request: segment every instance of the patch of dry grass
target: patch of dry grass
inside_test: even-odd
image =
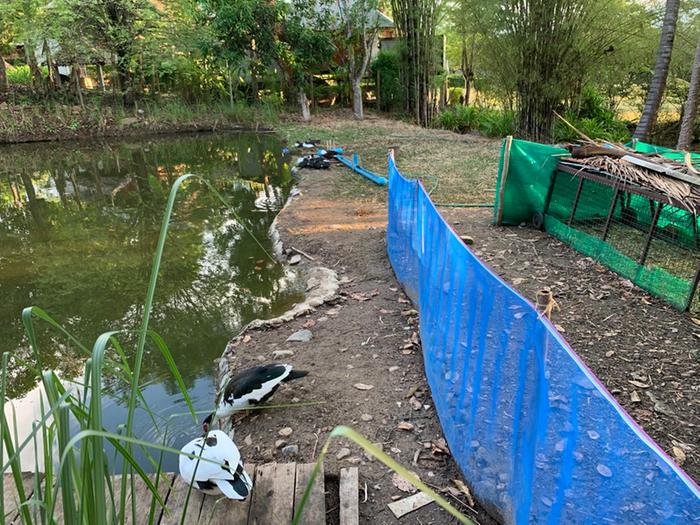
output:
[[[362,166],[380,174],[386,174],[386,157],[389,149],[394,148],[398,168],[407,176],[423,178],[425,185],[435,202],[468,204],[493,202],[495,183],[497,174],[500,140],[470,134],[462,135],[443,130],[427,129],[403,122],[369,115],[364,121],[356,122],[348,111],[334,111],[316,115],[311,123],[283,122],[278,127],[280,135],[290,143],[300,140],[320,140],[327,146],[341,146],[349,153],[356,151],[360,154]],[[337,178],[336,189],[339,195],[362,197],[375,201],[384,199],[384,189],[374,185],[345,169],[347,177]]]

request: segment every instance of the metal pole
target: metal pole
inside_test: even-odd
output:
[[[602,236],[602,240],[605,241],[609,232],[609,229],[620,192],[620,188],[617,186],[615,186],[615,189],[611,204],[606,220]]]
[[[584,177],[580,177],[578,187],[575,195],[567,225],[571,226],[579,201],[584,181]]]
[[[661,210],[663,207],[663,203],[659,202],[655,208],[654,213],[649,231],[647,235],[646,241],[639,263],[644,266],[650,247],[650,246],[656,226]]]

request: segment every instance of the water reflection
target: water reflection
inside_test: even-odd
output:
[[[169,345],[188,388],[200,409],[210,408],[213,392],[213,360],[220,355],[226,342],[239,327],[253,318],[271,316],[284,310],[299,298],[292,274],[271,260],[246,231],[251,231],[270,252],[267,230],[290,190],[291,177],[276,139],[267,135],[239,134],[231,135],[200,135],[132,142],[108,142],[98,145],[35,145],[0,147],[0,350],[11,352],[9,395],[15,399],[32,390],[37,382],[29,367],[36,365],[19,318],[22,307],[34,304],[45,309],[90,348],[98,334],[109,329],[133,330],[138,326],[160,224],[170,185],[181,174],[191,172],[206,177],[234,206],[237,215],[230,213],[203,185],[188,181],[184,184],[171,225],[153,311],[152,328],[160,333]],[[186,411],[179,392],[157,350],[148,348],[143,369],[144,394],[152,408],[164,416]],[[66,379],[80,374],[84,356],[72,343],[44,329],[39,338],[44,367],[56,369]],[[123,421],[123,384],[107,377],[106,388],[113,397],[105,409],[105,420],[112,429]],[[176,425],[172,433],[191,432],[190,421]],[[151,426],[145,417],[135,422],[144,434]],[[127,354],[134,348],[132,336],[122,337]]]

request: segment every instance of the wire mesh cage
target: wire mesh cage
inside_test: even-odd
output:
[[[563,237],[579,251],[595,255],[598,260],[652,292],[668,299],[677,306],[700,312],[700,294],[697,289],[700,275],[700,239],[697,213],[683,203],[651,190],[616,178],[572,167],[560,162],[558,168],[552,175],[541,222],[547,217],[554,219],[553,229],[568,232]]]

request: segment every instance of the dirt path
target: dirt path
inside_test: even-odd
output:
[[[420,346],[410,343],[417,340],[417,318],[408,301],[399,290],[385,252],[386,207],[360,198],[338,197],[338,186],[351,174],[340,166],[328,171],[303,171],[299,188],[302,193],[279,216],[279,228],[282,241],[309,254],[320,264],[336,270],[343,281],[340,299],[334,304],[321,307],[312,315],[295,320],[276,329],[252,331],[234,350],[234,367],[241,367],[274,361],[274,351],[293,352],[278,359],[311,372],[307,378],[284,386],[274,397],[273,403],[322,400],[325,404],[272,410],[245,420],[236,427],[236,439],[248,461],[313,461],[329,432],[335,425],[349,425],[382,447],[384,451],[415,472],[426,482],[438,488],[448,487],[451,479],[462,479],[450,456],[441,452],[442,434],[425,379]],[[361,523],[386,524],[399,523],[386,506],[396,497],[409,496],[394,486],[391,472],[380,463],[368,459],[359,447],[340,441],[332,445],[325,466],[327,472],[337,473],[342,466],[359,465],[361,490]],[[447,524],[456,520],[432,504],[402,519],[400,523]],[[285,342],[290,334],[305,327],[313,333],[313,339],[308,342]],[[481,524],[494,523],[483,511],[475,515]],[[297,454],[285,454],[285,445],[298,446]],[[278,433],[287,426],[293,430],[286,438]],[[357,384],[372,386],[369,390],[358,390]],[[474,517],[475,513],[463,507],[466,514]],[[337,506],[328,516],[337,516]]]

